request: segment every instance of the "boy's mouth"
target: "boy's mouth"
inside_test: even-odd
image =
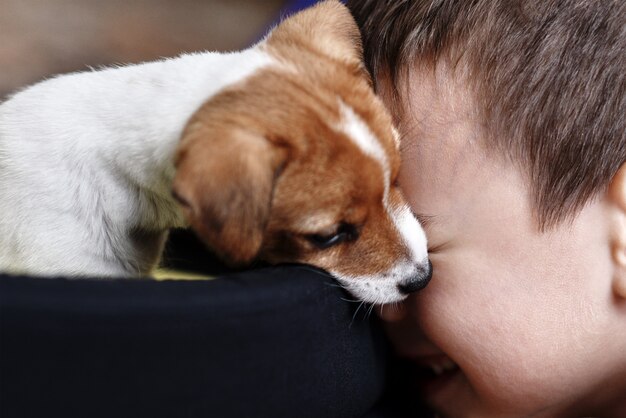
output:
[[[458,366],[452,360],[445,356],[441,356],[441,358],[432,359],[434,360],[419,365],[425,375],[429,374],[433,377],[438,377],[446,373],[452,372],[457,370]]]
[[[430,398],[446,388],[460,373],[460,367],[448,357],[444,355],[437,355],[414,359],[416,384],[426,399]]]

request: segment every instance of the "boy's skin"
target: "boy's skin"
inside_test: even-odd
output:
[[[445,384],[425,390],[422,395],[441,416],[487,417],[626,416],[626,164],[622,165],[610,186],[571,217],[541,233],[527,182],[518,166],[486,148],[479,120],[474,111],[474,102],[463,82],[439,65],[435,71],[419,69],[416,64],[397,84],[410,86],[397,107],[386,77],[377,78],[380,93],[390,107],[394,107],[402,140],[403,163],[399,181],[415,213],[424,218],[434,272],[432,284],[398,306],[385,306],[379,311],[398,354],[423,366],[446,355],[460,368]]]

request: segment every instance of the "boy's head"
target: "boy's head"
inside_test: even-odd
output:
[[[541,416],[601,414],[620,407],[626,388],[626,52],[626,3],[620,0],[599,2],[538,0],[526,1],[483,0],[469,1],[429,0],[348,0],[348,4],[362,29],[367,63],[387,104],[391,107],[402,136],[403,162],[399,180],[414,211],[423,217],[429,240],[434,271],[432,285],[396,309],[386,306],[382,313],[400,355],[413,359],[417,367],[438,371],[452,360],[459,368],[421,383],[428,401],[446,416]]]

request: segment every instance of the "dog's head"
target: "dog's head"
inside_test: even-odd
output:
[[[347,9],[337,1],[327,1],[285,20],[258,46],[271,56],[276,64],[264,68],[213,97],[194,115],[186,127],[176,159],[177,172],[174,184],[174,193],[192,227],[209,246],[226,260],[234,264],[244,264],[258,258],[271,262],[300,262],[315,265],[332,273],[354,295],[369,302],[384,303],[400,300],[409,292],[420,289],[428,282],[431,272],[424,233],[402,196],[396,183],[400,162],[397,138],[389,114],[373,91],[369,77],[362,65],[358,28]]]

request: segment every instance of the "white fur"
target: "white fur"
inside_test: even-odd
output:
[[[409,251],[410,259],[414,260],[419,264],[423,265],[428,263],[427,239],[423,229],[412,213],[408,205],[402,205],[404,206],[391,210],[391,217],[404,242],[406,247]]]
[[[180,212],[169,193],[174,173],[172,157],[187,120],[203,103],[226,86],[242,80],[260,68],[272,64],[272,58],[256,47],[242,52],[226,54],[214,53],[191,54],[161,61],[66,75],[50,79],[19,92],[0,106],[0,271],[16,273],[123,276],[146,274],[158,259],[168,229],[185,224]]]

